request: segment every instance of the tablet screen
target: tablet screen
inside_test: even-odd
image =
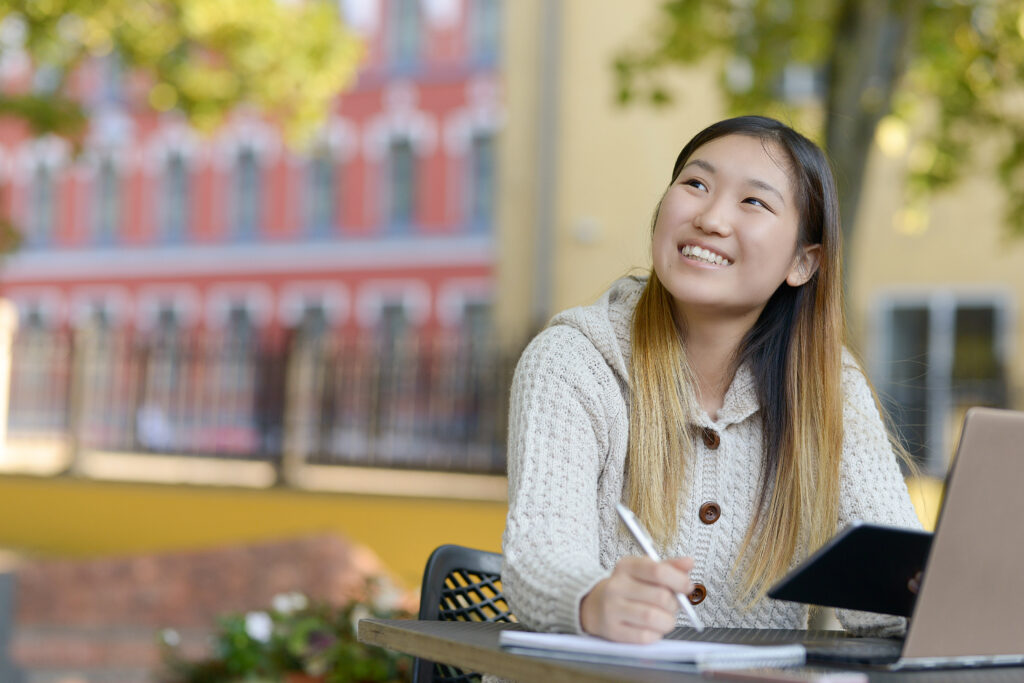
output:
[[[908,584],[925,566],[933,536],[929,532],[857,522],[846,528],[771,588],[767,596],[776,599],[910,617],[916,598]]]

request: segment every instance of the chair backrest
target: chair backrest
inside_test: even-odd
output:
[[[502,555],[456,545],[443,545],[434,550],[427,562],[421,588],[419,619],[426,620],[496,622],[512,622],[516,620],[503,595],[500,580]],[[413,683],[461,683],[480,680],[480,674],[460,670],[454,667],[417,658],[414,666]]]

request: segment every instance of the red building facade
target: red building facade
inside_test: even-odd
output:
[[[366,40],[367,54],[355,86],[337,100],[311,148],[301,152],[288,149],[278,128],[250,112],[238,111],[211,137],[203,137],[175,113],[158,114],[145,107],[142,88],[110,58],[85,65],[73,76],[72,91],[91,113],[83,152],[75,157],[66,140],[30,137],[13,122],[0,122],[0,168],[9,212],[25,236],[22,247],[0,269],[0,293],[17,304],[23,328],[60,329],[91,322],[110,328],[189,330],[245,329],[269,333],[307,323],[343,332],[398,326],[427,333],[487,323],[494,277],[495,135],[503,120],[498,54],[499,14],[497,0],[346,0],[341,3],[349,22]],[[43,87],[47,73],[31,71],[27,61],[9,57],[0,66],[0,87],[11,90]]]

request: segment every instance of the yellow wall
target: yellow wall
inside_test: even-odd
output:
[[[559,0],[521,0],[505,4],[506,37],[503,63],[507,100],[507,117],[501,144],[497,313],[503,339],[518,347],[535,325],[559,310],[593,301],[616,278],[633,269],[648,269],[650,219],[679,149],[696,131],[726,115],[714,63],[669,74],[676,103],[660,109],[641,103],[624,108],[615,103],[613,59],[625,49],[643,45],[657,29],[659,0]],[[853,270],[848,274],[853,344],[871,366],[882,350],[871,346],[877,334],[872,317],[885,293],[946,291],[958,295],[982,291],[1001,294],[1009,309],[1008,351],[1011,406],[1024,409],[1024,337],[1015,329],[1024,288],[1024,237],[1007,241],[1003,221],[1003,194],[993,162],[997,145],[1009,142],[980,139],[974,150],[977,157],[956,187],[930,198],[918,223],[902,221],[908,207],[904,189],[905,171],[914,153],[914,131],[908,129],[903,149],[884,155],[874,148],[865,179],[855,240],[850,246]],[[545,189],[554,193],[549,219],[553,235],[540,251],[552,258],[551,288],[539,321],[532,310],[531,298],[538,281],[538,226],[546,220],[539,201]],[[946,417],[944,449],[952,451],[961,416],[956,408]],[[556,166],[549,183],[545,184],[543,132],[551,126],[550,150]],[[552,8],[561,8],[560,30],[553,48],[543,40],[543,28],[552,25]],[[555,74],[557,98],[551,108],[541,95],[545,77]]]
[[[539,52],[540,0],[517,0],[502,3],[504,34],[502,58],[506,121],[498,136],[499,188],[497,196],[497,271],[495,320],[500,338],[511,348],[519,347],[530,330],[530,303],[533,285],[533,248],[535,237],[537,170],[537,112],[539,94],[536,84],[540,71]]]
[[[940,287],[961,293],[980,291],[1006,293],[1014,302],[1014,315],[1024,286],[1024,238],[1009,239],[1003,220],[1004,202],[994,163],[986,163],[985,146],[979,145],[982,158],[970,166],[961,182],[951,189],[937,193],[923,206],[922,225],[908,225],[901,221],[901,212],[906,206],[903,156],[887,157],[876,147],[871,155],[854,248],[855,266],[852,273],[851,284],[858,320],[867,335],[871,330],[868,313],[881,294],[892,291],[926,292]],[[1024,335],[1016,335],[1009,356],[1013,359],[1024,355]],[[1014,362],[1012,385],[1024,386],[1024,366]]]
[[[647,43],[654,27],[660,2],[572,1],[565,2],[565,39],[562,71],[556,251],[556,277],[552,303],[553,312],[596,299],[612,281],[636,266],[646,270],[650,267],[650,228],[654,207],[668,185],[674,161],[683,145],[693,134],[725,115],[713,69],[683,71],[671,80],[678,99],[672,107],[657,108],[641,102],[625,108],[616,104],[612,66],[615,56],[623,50]]]
[[[852,324],[857,344],[868,362],[877,363],[883,353],[877,316],[883,302],[899,295],[921,300],[934,297],[965,298],[980,295],[998,298],[1007,308],[1009,323],[1005,338],[996,342],[1005,345],[1009,408],[1024,409],[1024,362],[1024,335],[1020,334],[1021,301],[1024,296],[1024,237],[1010,238],[1004,224],[1004,196],[995,167],[992,140],[981,139],[974,149],[975,159],[965,165],[963,179],[953,187],[937,193],[918,207],[908,205],[905,190],[905,170],[911,142],[903,153],[885,155],[877,145],[872,150],[853,247],[853,264],[850,281]],[[929,467],[935,475],[944,471],[957,443],[966,406],[952,405],[940,425],[942,440]]]
[[[436,499],[313,493],[284,489],[257,490],[96,482],[66,477],[52,478],[1,476],[0,481],[0,504],[5,522],[0,525],[0,547],[43,555],[92,557],[172,550],[185,550],[281,538],[313,533],[334,532],[370,547],[408,588],[418,587],[426,559],[433,548],[446,542],[500,552],[506,506],[505,502],[445,501]]]
[[[661,0],[564,0],[555,58],[540,64],[543,51],[542,28],[554,4],[528,0],[505,3],[506,47],[503,55],[507,118],[500,143],[499,246],[497,314],[503,337],[517,344],[530,328],[530,299],[537,281],[535,250],[538,226],[541,130],[544,125],[540,96],[543,73],[554,73],[558,83],[554,125],[553,234],[550,250],[553,261],[552,287],[547,300],[547,315],[597,298],[613,280],[634,268],[649,268],[649,231],[652,212],[669,180],[672,164],[681,147],[695,132],[723,116],[713,69],[686,71],[672,79],[680,98],[675,106],[659,109],[645,105],[622,107],[616,105],[612,64],[620,50],[643,43],[652,30]]]

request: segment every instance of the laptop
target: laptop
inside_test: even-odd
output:
[[[801,642],[806,646],[808,662],[842,665],[855,664],[893,669],[952,668],[1024,664],[1024,493],[1024,413],[986,408],[971,408],[966,415],[957,454],[947,478],[945,496],[930,547],[918,596],[914,602],[905,639],[857,638],[841,632],[811,631],[766,632],[749,629],[708,629],[703,635],[680,628],[669,637],[736,642]],[[864,559],[865,570],[870,571],[869,557]]]

